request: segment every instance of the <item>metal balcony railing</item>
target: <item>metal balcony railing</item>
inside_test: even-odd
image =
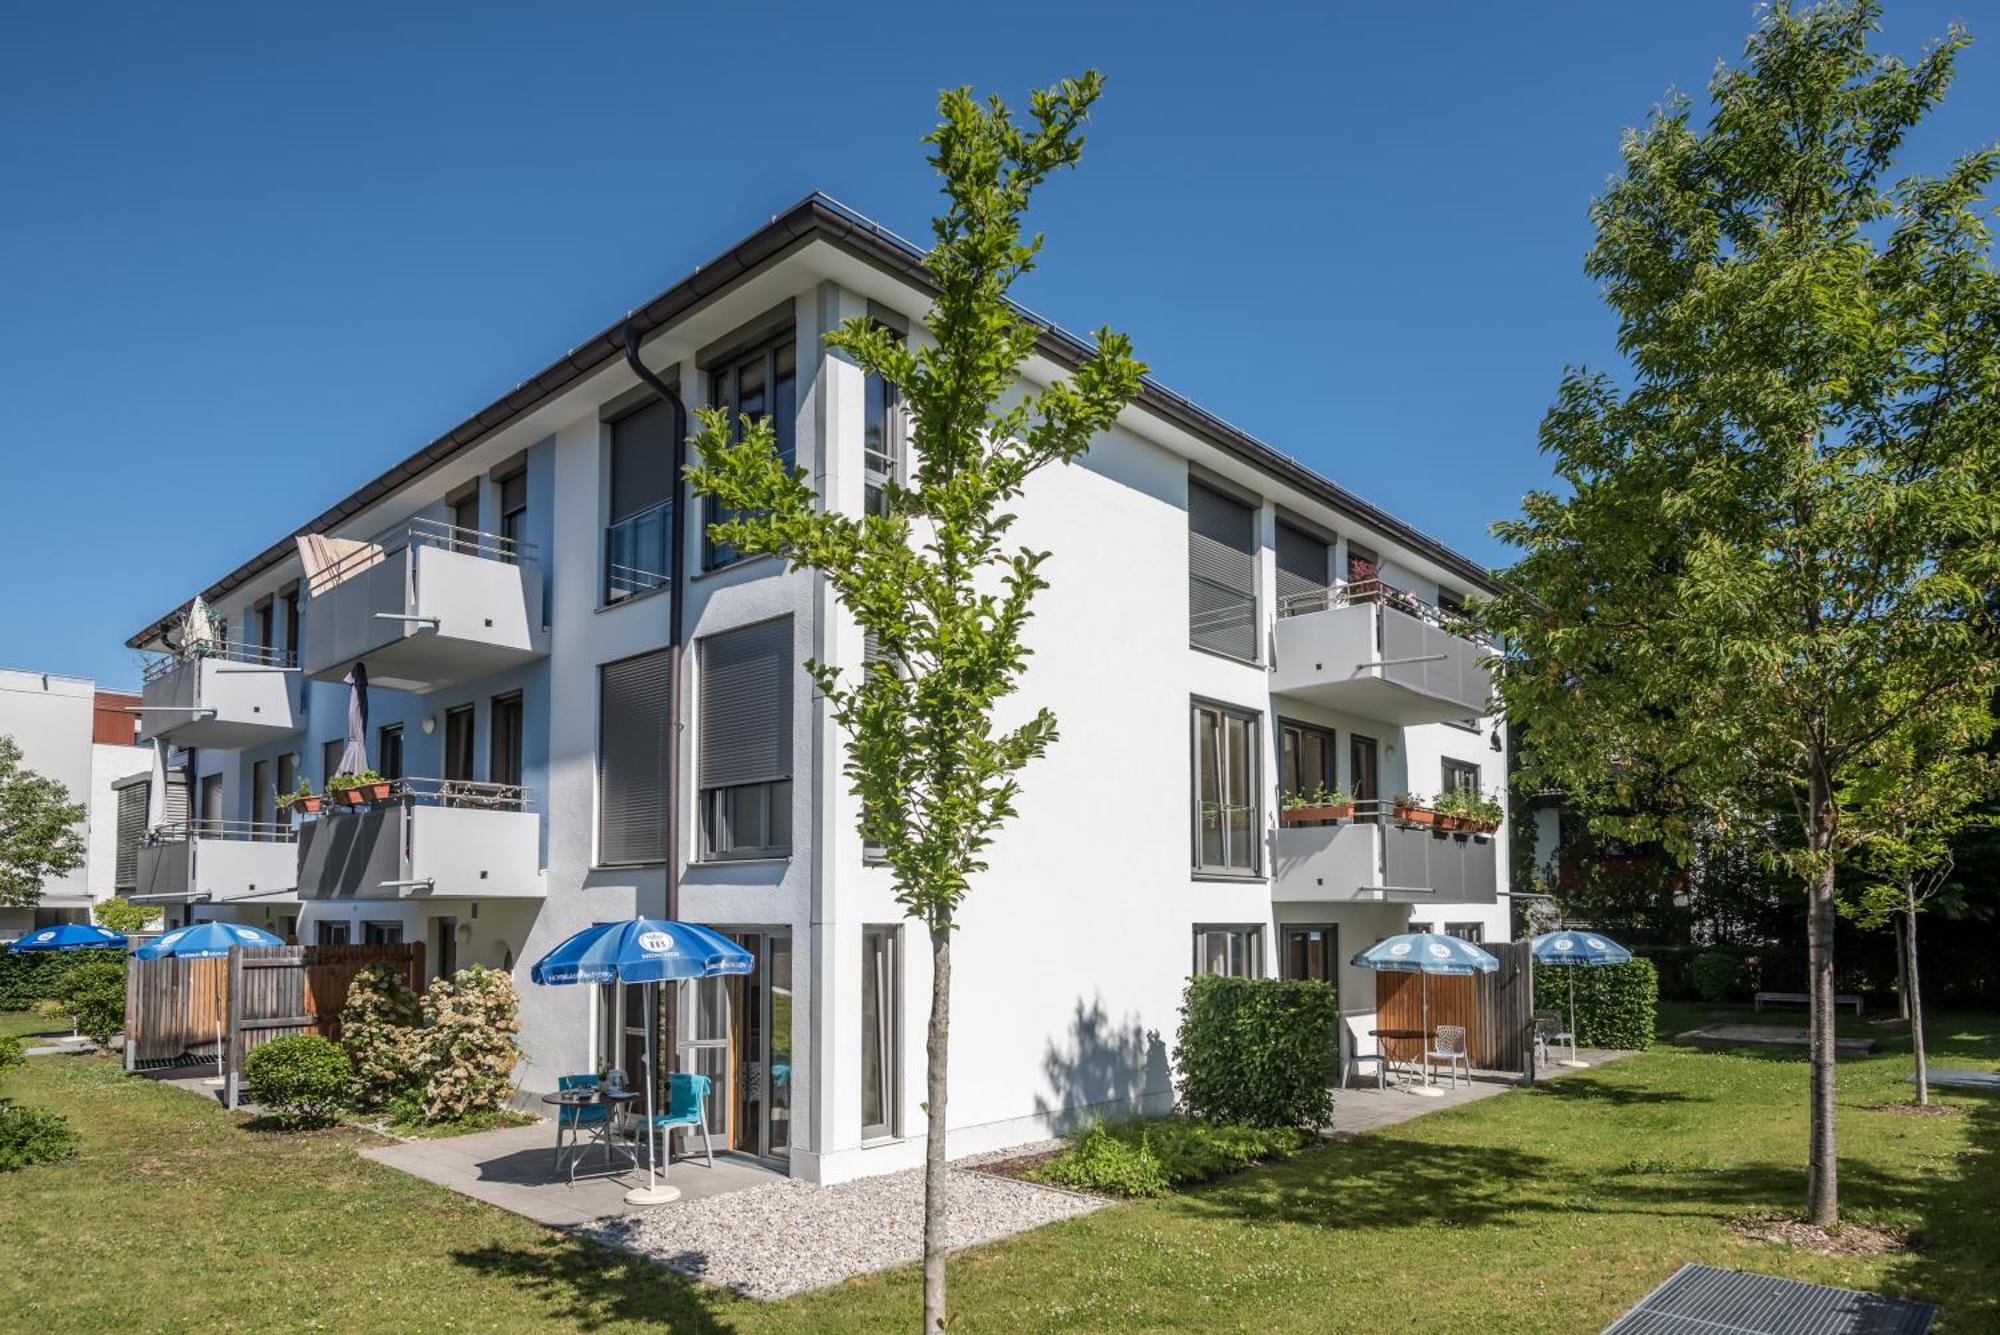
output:
[[[429,546],[513,565],[535,564],[538,549],[532,542],[478,530],[454,526],[435,519],[417,518],[389,529],[343,552],[313,573],[307,584],[308,593],[316,597],[399,552],[411,548]]]
[[[1280,619],[1354,605],[1380,605],[1403,612],[1438,630],[1471,640],[1491,650],[1491,644],[1464,615],[1421,599],[1378,578],[1364,580],[1342,581],[1320,588],[1293,593],[1279,600],[1277,614]]]
[[[663,586],[669,582],[670,546],[673,540],[673,504],[669,500],[627,517],[605,528],[605,583],[603,602],[608,605]]]
[[[288,650],[252,644],[235,644],[213,639],[203,639],[177,647],[172,651],[149,655],[143,671],[143,683],[150,684],[164,680],[189,663],[209,659],[261,668],[292,669],[297,667],[297,656]]]
[[[219,839],[255,842],[293,842],[297,839],[296,829],[288,822],[274,821],[194,820],[174,822],[154,827],[146,836],[147,845],[157,846],[172,843],[184,843],[191,839]]]
[[[407,806],[419,805],[503,811],[525,811],[533,809],[534,791],[521,785],[423,777],[413,777],[389,781],[390,793],[386,803]],[[323,795],[320,815],[365,809],[368,804],[352,805],[344,800],[338,790]],[[379,800],[371,805],[384,805]]]

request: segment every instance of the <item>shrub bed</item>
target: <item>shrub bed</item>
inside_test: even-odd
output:
[[[1204,975],[1189,979],[1181,1009],[1181,1025],[1173,1057],[1182,1111],[1212,1124],[1244,1124],[1257,1127],[1323,1127],[1331,1121],[1331,1088],[1337,1075],[1338,1009],[1333,990],[1318,982]]]
[[[75,1152],[79,1138],[62,1115],[41,1109],[0,1103],[0,1171],[10,1171],[33,1165],[54,1162],[68,1157]]]
[[[1296,1128],[1263,1128],[1245,1125],[1216,1125],[1181,1117],[1167,1119],[1132,1121],[1109,1128],[1098,1118],[1059,1155],[1025,1175],[1032,1180],[1084,1190],[1139,1197],[1160,1195],[1175,1187],[1195,1184],[1266,1161],[1289,1157],[1312,1138]]]
[[[340,1045],[313,1033],[278,1039],[251,1050],[244,1072],[256,1098],[286,1127],[324,1126],[334,1121],[351,1085],[352,1065]]]
[[[1572,978],[1575,986],[1576,1040],[1581,1046],[1616,1049],[1639,1049],[1648,1046],[1653,1038],[1658,994],[1658,975],[1651,961],[1637,957],[1623,965],[1539,967],[1534,970],[1536,1008],[1554,1010],[1568,1020]]]
[[[112,958],[101,958],[102,952],[90,951],[91,958],[65,973],[53,997],[73,1019],[78,1030],[100,1046],[106,1044],[123,1027],[126,996],[126,965],[122,955]]]

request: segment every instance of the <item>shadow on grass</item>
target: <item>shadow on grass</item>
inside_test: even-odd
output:
[[[573,1235],[553,1235],[531,1246],[489,1246],[452,1253],[454,1262],[482,1275],[502,1279],[547,1306],[551,1317],[579,1330],[595,1330],[622,1323],[651,1323],[676,1332],[724,1332],[736,1328],[717,1317],[713,1307],[729,1300],[717,1291],[706,1289],[652,1261]]]
[[[1900,1259],[1890,1270],[1883,1286],[1889,1292],[1921,1297],[1939,1303],[1950,1331],[2000,1330],[2000,1285],[1996,1280],[1992,1203],[2000,1191],[2000,1101],[1982,1100],[1971,1107],[1969,1145],[1955,1157],[1955,1173],[1935,1180],[1925,1194],[1916,1236],[1917,1249]]]
[[[1570,1075],[1561,1079],[1549,1081],[1537,1087],[1537,1094],[1542,1097],[1577,1103],[1598,1103],[1620,1107],[1714,1102],[1713,1096],[1689,1094],[1678,1090],[1633,1087],[1586,1075]]]

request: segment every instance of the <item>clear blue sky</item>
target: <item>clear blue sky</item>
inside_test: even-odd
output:
[[[1052,241],[1021,297],[1065,326],[1126,328],[1161,380],[1483,562],[1504,559],[1486,529],[1548,476],[1534,434],[1565,362],[1608,360],[1611,326],[1581,270],[1589,200],[1616,165],[1618,137],[1673,86],[1699,92],[1718,57],[1736,57],[1755,16],[1750,1],[1333,6],[1079,4],[978,6],[992,28],[934,15],[945,6],[475,5],[14,6],[0,23],[0,449],[0,663],[135,683],[138,665],[122,639],[816,187],[917,238],[935,203],[919,146],[940,87],[965,83],[1010,97],[1091,64],[1109,76],[1081,170],[1048,187],[1035,219]],[[1911,151],[1921,167],[2000,135],[2000,14]],[[1907,54],[1972,5],[1896,0],[1885,41]]]

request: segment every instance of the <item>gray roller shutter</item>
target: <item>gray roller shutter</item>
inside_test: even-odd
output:
[[[1326,588],[1330,582],[1330,547],[1326,541],[1310,533],[1280,521],[1276,529],[1276,590],[1279,616],[1323,609]]]
[[[704,790],[790,778],[791,774],[792,689],[796,667],[792,646],[792,618],[783,618],[705,637],[700,643],[699,783]]]
[[[1257,583],[1255,511],[1250,507],[1192,480],[1189,485],[1189,594],[1190,642],[1196,646],[1252,661],[1257,658]]]
[[[599,860],[606,864],[664,861],[667,856],[666,840],[671,742],[668,729],[669,654],[663,650],[600,667],[601,706],[598,778],[599,798]]]

